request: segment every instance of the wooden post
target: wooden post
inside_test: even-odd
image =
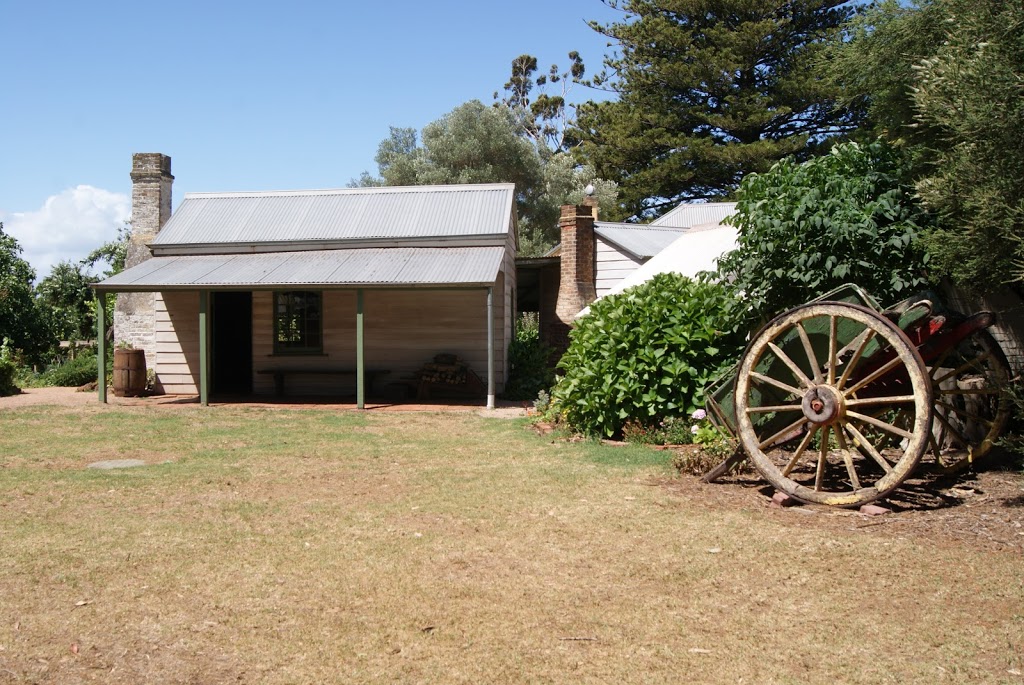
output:
[[[364,383],[365,379],[364,360],[364,291],[361,289],[357,289],[356,294],[356,379],[357,401],[357,409],[365,409],[365,388]]]
[[[100,402],[107,403],[106,368],[107,345],[106,342],[106,293],[102,292],[96,293],[97,303],[97,352],[98,374],[97,384],[99,399]]]
[[[487,366],[487,409],[494,409],[495,405],[494,338],[494,316],[493,293],[494,289],[492,285],[487,290],[487,351],[488,357]]]
[[[199,290],[199,297],[199,386],[201,406],[208,406],[209,400],[209,290]]]

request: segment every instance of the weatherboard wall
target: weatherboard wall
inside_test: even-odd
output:
[[[596,254],[595,287],[597,296],[601,297],[641,265],[642,261],[621,250],[611,243],[596,236]]]
[[[450,290],[368,290],[364,292],[365,360],[366,369],[388,369],[390,375],[376,379],[373,391],[384,391],[388,383],[413,375],[437,353],[456,353],[486,383],[488,358],[486,317],[487,293],[483,288]],[[314,356],[273,354],[272,292],[253,292],[253,391],[260,396],[274,394],[273,375],[258,371],[285,366],[289,368],[356,368],[356,295],[354,290],[328,290],[323,292],[323,354]],[[162,292],[156,295],[156,373],[158,391],[169,394],[198,394],[199,360],[198,292]],[[498,393],[503,388],[507,369],[506,344],[512,334],[513,288],[506,288],[503,274],[497,281],[494,294],[495,378]],[[355,393],[354,377],[327,375],[295,375],[286,379],[287,394],[350,395]]]

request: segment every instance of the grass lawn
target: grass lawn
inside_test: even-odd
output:
[[[458,683],[1024,683],[1024,562],[1019,549],[998,551],[964,542],[887,534],[852,517],[817,526],[805,512],[768,510],[758,495],[743,506],[709,506],[704,489],[692,479],[676,484],[665,453],[645,449],[552,441],[528,431],[523,420],[486,418],[470,413],[366,413],[219,407],[85,407],[31,407],[0,411],[0,683],[292,683],[365,682]],[[112,472],[85,468],[91,461],[140,458],[151,465]]]

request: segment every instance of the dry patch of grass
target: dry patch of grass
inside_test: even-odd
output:
[[[366,414],[215,407],[82,409],[30,407],[0,414],[0,682],[74,683],[545,682],[901,683],[1024,682],[1024,564],[1019,553],[976,548],[955,539],[944,544],[841,527],[809,525],[801,512],[765,512],[762,506],[708,507],[700,487],[662,487],[671,474],[666,453],[638,448],[549,442],[516,422],[461,414]],[[151,466],[121,471],[85,470],[88,462],[114,458],[143,458]]]

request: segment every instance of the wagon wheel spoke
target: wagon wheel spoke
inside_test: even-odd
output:
[[[788,435],[793,433],[805,425],[809,421],[802,414],[799,419],[789,425],[767,439],[760,443],[760,448],[764,449],[774,444],[779,440]]]
[[[829,335],[829,352],[827,381],[829,385],[834,385],[836,381],[837,353],[837,316],[830,316]]]
[[[858,406],[887,405],[913,403],[916,399],[914,395],[901,395],[899,396],[876,397],[866,398],[856,398],[846,400],[846,407]]]
[[[814,490],[819,493],[821,490],[829,448],[829,440],[830,426],[824,426],[821,431],[821,442],[819,452],[819,456],[816,469]]]
[[[937,385],[949,379],[960,375],[972,367],[978,369],[984,373],[985,369],[980,364],[993,358],[992,352],[988,352],[980,356],[970,360],[964,363],[959,367],[948,372],[940,378],[936,378],[932,381]],[[932,368],[939,369],[938,364]]]
[[[1002,394],[1003,390],[992,387],[990,388],[976,388],[936,389],[936,393],[941,396],[984,396],[982,395],[998,396]]]
[[[914,438],[913,433],[907,431],[895,425],[867,415],[851,411],[847,411],[847,416],[869,424],[894,435],[909,439]]]
[[[769,342],[768,346],[775,354],[777,358],[783,362],[806,387],[813,387],[814,383],[799,367],[786,353],[773,342]]]
[[[899,366],[903,365],[903,360],[899,357],[895,357],[854,385],[844,391],[844,394],[848,397],[852,396],[860,389],[872,383]]]
[[[799,389],[759,373],[752,371],[750,373],[750,377],[755,380],[774,386],[780,389],[784,390],[797,397],[801,396],[803,391]]]
[[[819,429],[816,425],[806,433],[806,434],[783,471],[783,476],[788,477],[794,468]]]
[[[844,427],[857,446],[867,453],[883,470],[887,474],[892,472],[892,467],[888,461],[883,457],[871,443],[854,425],[847,423]]]
[[[955,348],[951,347],[945,350],[935,359],[930,361],[929,365],[932,370],[941,368],[944,364],[946,359],[952,354]]]
[[[842,430],[836,430],[834,431],[839,449],[841,453],[851,484],[854,489],[860,489],[861,485],[854,466],[853,458],[844,434]]]
[[[962,417],[965,417],[989,427],[993,426],[994,422],[974,412],[969,411],[965,409],[959,408],[941,400],[936,400],[935,405],[945,409]],[[948,419],[948,414],[946,416]]]
[[[822,380],[822,376],[820,370],[820,366],[808,335],[804,327],[802,322],[798,322],[795,327],[797,331],[814,375],[814,381],[819,384]]]
[[[753,407],[749,407],[747,410],[748,414],[759,414],[790,411],[801,411],[802,408],[801,404],[794,404],[792,405],[777,405]]]
[[[861,335],[863,339],[861,341],[853,356],[846,366],[842,375],[836,386],[840,391],[844,388],[849,379],[850,375],[861,359],[869,343],[874,339],[876,332],[872,329],[866,329]]]
[[[961,446],[966,446],[970,445],[970,441],[951,424],[946,416],[939,412],[934,412],[934,418],[936,419],[943,425],[944,429],[950,433],[956,441],[958,441]]]

